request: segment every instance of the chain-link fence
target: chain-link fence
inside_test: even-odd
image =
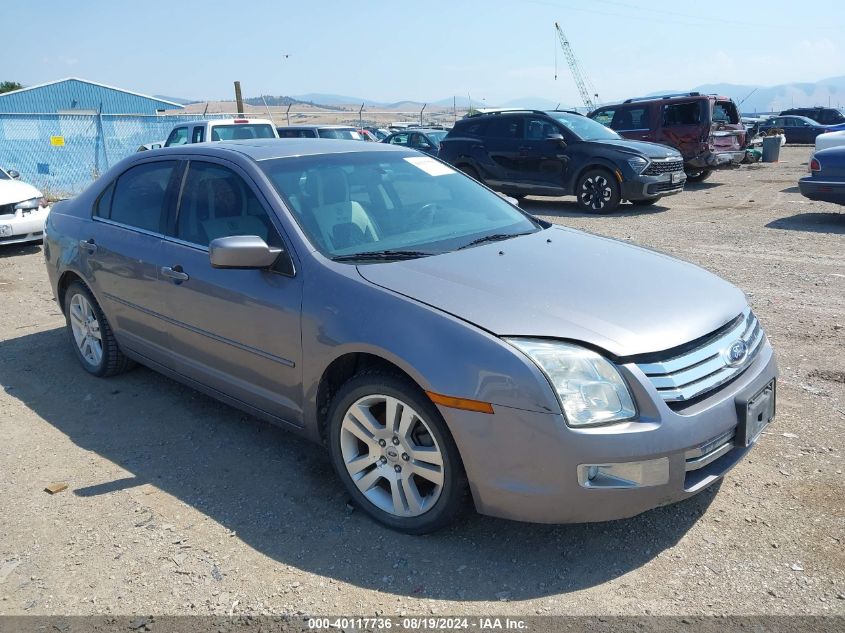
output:
[[[39,188],[46,196],[56,199],[78,194],[103,172],[120,160],[139,150],[142,145],[164,141],[172,128],[179,123],[201,119],[226,118],[239,115],[228,113],[200,115],[194,114],[172,115],[60,114],[0,114],[0,168],[17,170],[21,175],[21,179]],[[293,112],[274,109],[266,114],[252,111],[246,116],[272,119],[276,125],[338,123],[387,125],[389,121],[416,121],[421,113],[387,112]],[[453,117],[440,112],[437,118],[450,125]]]

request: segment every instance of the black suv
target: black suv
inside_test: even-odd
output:
[[[804,116],[824,125],[836,125],[841,123],[845,123],[845,116],[839,109],[818,106],[809,108],[792,108],[781,112],[780,116],[788,115],[795,116]]]
[[[651,205],[663,196],[682,192],[686,178],[680,153],[674,149],[653,143],[625,140],[614,131],[578,113],[569,111],[497,110],[468,116],[458,121],[441,143],[439,157],[492,188],[517,198],[532,195],[550,196],[575,195],[581,208],[592,213],[611,213],[623,199],[638,205]]]

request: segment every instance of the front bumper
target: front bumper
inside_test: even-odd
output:
[[[845,182],[834,182],[817,179],[812,176],[807,176],[799,179],[799,188],[802,195],[807,198],[813,200],[822,201],[845,205]]]
[[[45,207],[26,213],[19,210],[13,215],[0,215],[0,245],[20,243],[41,240],[43,236],[45,223],[51,207]]]
[[[708,169],[724,167],[728,167],[741,164],[745,157],[746,153],[744,149],[733,151],[707,151],[689,160],[685,163],[688,168],[697,169]]]
[[[674,181],[672,172],[653,176],[639,175],[622,182],[622,198],[628,200],[640,200],[677,194],[683,191],[687,176],[682,172],[675,172]]]
[[[729,445],[713,461],[701,467],[696,450],[714,441],[722,443],[738,425],[737,403],[754,395],[777,376],[777,365],[768,340],[754,361],[740,376],[680,413],[670,408],[635,365],[621,366],[640,410],[638,421],[585,429],[574,429],[567,426],[562,416],[496,406],[494,415],[440,408],[460,451],[477,510],[482,514],[523,521],[546,523],[575,523],[621,519],[693,496],[719,479],[743,458],[751,447]],[[579,478],[579,465],[626,463],[637,461],[667,466],[667,476],[644,473],[648,486],[619,489],[586,486]]]

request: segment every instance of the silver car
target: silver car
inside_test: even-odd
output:
[[[77,198],[57,204],[48,218],[45,243],[46,266],[56,298],[66,316],[70,341],[83,368],[96,376],[112,376],[139,362],[225,402],[326,445],[336,472],[356,504],[377,520],[397,530],[420,534],[449,524],[470,496],[479,513],[525,521],[561,523],[614,520],[687,498],[718,480],[747,453],[774,415],[777,367],[771,346],[741,290],[698,267],[649,250],[542,222],[435,158],[389,144],[295,139],[201,144],[138,153],[119,163]]]

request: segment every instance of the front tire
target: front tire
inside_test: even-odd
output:
[[[704,169],[700,170],[686,171],[687,177],[688,182],[702,182],[711,176],[713,170],[709,169]]]
[[[437,408],[416,385],[396,374],[368,370],[355,376],[342,386],[333,399],[329,413],[328,443],[332,464],[355,504],[374,519],[395,530],[410,534],[423,534],[441,529],[453,521],[463,505],[467,483],[457,448]]]
[[[602,214],[611,213],[617,209],[621,199],[621,190],[620,185],[614,176],[609,171],[602,169],[590,169],[580,178],[576,186],[576,195],[578,204],[582,210],[592,213]]]
[[[120,350],[111,328],[102,310],[90,290],[80,282],[72,282],[65,293],[65,312],[67,328],[73,348],[84,369],[93,375],[100,377],[116,375],[129,369],[133,363]]]

